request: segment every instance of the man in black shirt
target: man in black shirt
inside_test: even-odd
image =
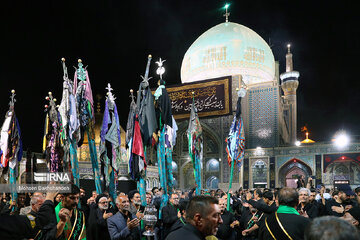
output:
[[[177,230],[186,225],[186,209],[189,202],[188,200],[183,200],[179,202],[179,208],[180,218],[171,226],[170,231],[169,233]]]
[[[328,216],[329,215],[340,217],[344,215],[345,208],[343,204],[344,201],[346,201],[346,195],[343,191],[335,190],[334,191],[332,195],[333,198],[326,202],[326,205],[325,205]]]
[[[299,204],[297,207],[297,209],[301,216],[308,217],[312,219],[318,216],[318,210],[317,205],[310,203],[309,200],[311,193],[309,189],[305,188],[301,188],[299,191]]]
[[[304,238],[304,231],[306,227],[310,221],[309,219],[299,215],[299,214],[295,208],[297,207],[299,199],[299,194],[295,189],[291,188],[284,188],[279,191],[278,198],[279,206],[276,212],[271,214],[265,218],[265,224],[262,225],[260,229],[258,238],[259,240],[278,239],[288,239],[299,240]]]
[[[183,227],[171,233],[167,236],[166,240],[205,240],[205,237],[213,235],[216,235],[219,225],[222,223],[221,212],[216,198],[209,196],[194,196],[190,201],[188,206],[186,210],[186,216],[187,224]]]
[[[276,203],[274,199],[273,198],[273,193],[270,191],[266,191],[263,195],[262,201],[256,201],[252,199],[251,198],[251,194],[247,194],[246,199],[248,203],[258,210],[263,212],[267,214],[270,214],[276,211],[277,209]]]
[[[235,234],[234,227],[238,225],[239,225],[239,221],[235,221],[234,215],[230,212],[226,210],[226,206],[227,204],[225,200],[226,199],[220,198],[219,201],[219,205],[221,213],[221,217],[223,221],[224,222],[220,225],[217,233],[216,236],[218,239],[225,240],[229,239],[230,240],[235,239]]]
[[[164,207],[162,209],[162,217],[164,229],[164,239],[169,234],[172,226],[181,216],[181,214],[178,209],[179,200],[179,196],[177,194],[173,193],[170,198],[168,204]]]

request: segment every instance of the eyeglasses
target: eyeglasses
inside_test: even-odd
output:
[[[106,204],[110,203],[106,201],[104,202],[98,202],[101,204]]]

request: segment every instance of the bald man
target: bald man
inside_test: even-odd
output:
[[[129,198],[123,195],[119,195],[116,200],[116,204],[119,210],[115,215],[107,219],[108,228],[111,240],[115,240],[126,239],[140,240],[141,236],[140,225],[139,227],[140,220],[136,218],[136,215],[130,213],[130,205]]]

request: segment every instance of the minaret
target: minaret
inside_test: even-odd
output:
[[[293,65],[292,54],[290,50],[290,44],[287,45],[288,51],[286,55],[286,72],[280,75],[281,83],[281,87],[284,93],[284,110],[288,110],[288,119],[289,127],[288,125],[290,140],[291,145],[295,144],[297,137],[297,110],[296,91],[299,84],[298,79],[299,75],[299,71],[293,71]]]

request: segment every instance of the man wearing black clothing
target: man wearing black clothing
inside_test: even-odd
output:
[[[251,205],[245,202],[244,206],[245,208],[240,219],[240,224],[241,236],[242,234],[244,240],[257,239],[259,227],[262,225],[262,221],[264,220],[264,213],[258,210]]]
[[[331,200],[327,201],[325,206],[326,208],[327,214],[330,215],[340,217],[342,217],[344,214],[345,209],[343,205],[343,202],[346,201],[346,195],[344,192],[337,190],[335,190],[332,195],[333,197]]]
[[[85,216],[85,224],[87,227],[90,211],[90,207],[87,202],[85,189],[82,187],[80,187],[80,195],[79,193],[80,200],[79,198],[80,203],[80,207],[79,209],[83,211]]]
[[[177,194],[173,193],[172,195],[171,193],[171,199],[170,197],[169,202],[162,210],[162,217],[164,229],[164,239],[170,232],[171,228],[176,221],[181,217],[181,214],[178,209],[179,200],[179,196]]]
[[[186,216],[187,224],[183,227],[171,233],[167,236],[166,240],[205,240],[205,237],[213,235],[216,235],[219,226],[222,222],[221,214],[217,199],[213,197],[207,196],[194,196],[190,201],[188,206],[186,210]]]
[[[20,211],[21,208],[25,207],[25,201],[26,197],[25,194],[18,194],[18,196],[17,201],[11,201],[11,205],[9,200],[3,207],[1,211],[1,214],[18,215],[19,215]]]
[[[187,200],[183,200],[179,202],[179,211],[181,215],[179,219],[171,226],[170,231],[169,233],[177,230],[182,227],[186,225],[186,208],[188,204],[189,201]]]
[[[140,220],[136,218],[136,215],[130,213],[130,205],[128,197],[123,195],[119,195],[116,200],[116,202],[119,212],[113,216],[107,219],[108,228],[109,234],[111,239],[122,240],[140,240],[141,236],[141,232],[139,224]]]
[[[53,203],[56,193],[52,192],[47,194],[44,202],[36,213],[34,210],[33,215],[21,216],[0,215],[0,239],[3,240],[30,239],[55,239],[56,231],[56,218],[54,208],[54,203]]]
[[[288,239],[299,240],[304,238],[304,231],[306,227],[310,221],[309,219],[299,215],[299,214],[295,208],[297,207],[299,198],[299,194],[295,189],[291,188],[284,188],[279,191],[278,198],[279,206],[276,212],[270,215],[265,218],[265,224],[262,225],[260,229],[258,238],[259,240],[278,239]]]
[[[110,201],[107,195],[103,194],[101,194],[96,197],[96,203],[91,204],[90,207],[90,212],[88,221],[87,236],[87,240],[110,240],[110,236],[108,231],[107,220],[107,219],[113,215],[110,211],[109,213],[109,207]]]
[[[230,212],[226,210],[226,203],[225,199],[221,198],[219,200],[219,205],[221,212],[221,217],[223,221],[223,223],[219,226],[218,231],[216,235],[217,238],[223,240],[231,240],[235,239],[235,234],[234,227],[238,225],[240,223],[237,221],[235,221],[234,215]]]
[[[311,193],[309,189],[305,188],[301,188],[298,193],[299,193],[299,204],[297,207],[297,209],[301,216],[308,217],[312,219],[318,216],[318,209],[317,205],[310,203],[309,200]]]
[[[252,199],[251,200],[251,195],[247,194],[246,199],[248,203],[258,210],[265,213],[266,214],[270,214],[276,211],[277,209],[276,203],[273,199],[273,193],[270,191],[265,191],[263,195],[262,201],[256,201]]]
[[[263,191],[262,193],[261,189],[255,189],[254,194],[254,198],[256,201],[260,203],[264,203],[262,198],[263,196]]]

